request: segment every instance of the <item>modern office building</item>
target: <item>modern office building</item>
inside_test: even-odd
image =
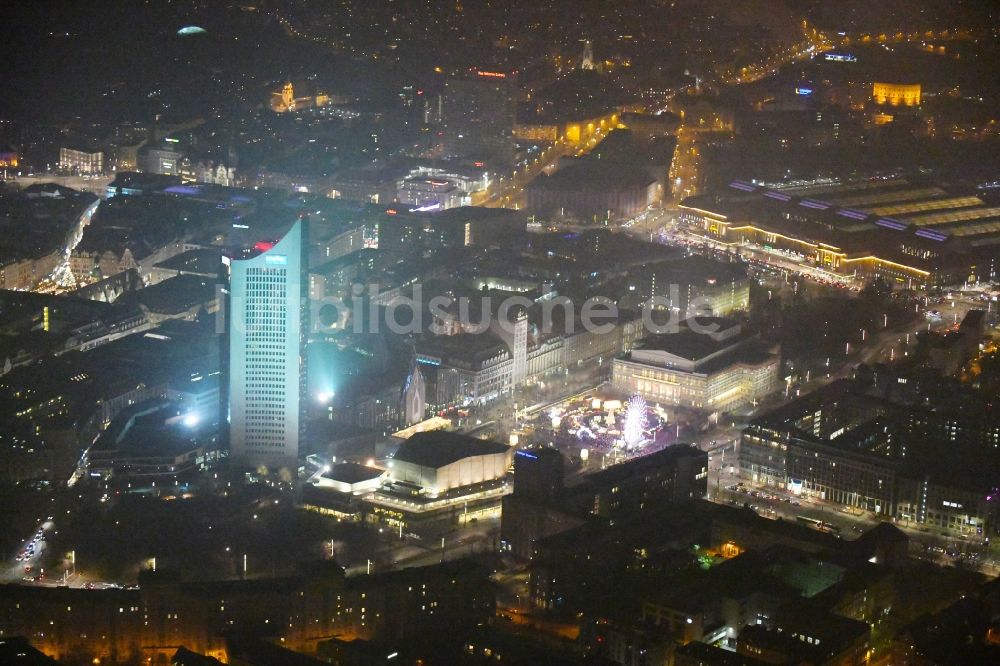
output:
[[[994,450],[1000,429],[994,416],[965,404],[962,409],[940,406],[912,408],[866,393],[862,385],[842,379],[753,420],[743,433],[739,453],[741,474],[754,484],[777,487],[799,495],[870,512],[908,524],[922,525],[964,534],[985,535],[995,531],[998,508],[993,491],[998,467]]]
[[[302,415],[305,375],[305,337],[308,331],[306,261],[307,223],[301,219],[270,249],[250,258],[231,262],[229,334],[229,406],[231,455],[240,465],[293,466],[297,459],[299,440],[303,425]]]
[[[692,445],[677,444],[648,455],[635,458],[584,477],[580,483],[567,491],[570,504],[586,510],[593,515],[611,518],[636,514],[647,506],[703,498],[707,492],[708,476],[708,454]]]
[[[750,281],[743,263],[725,263],[696,255],[677,260],[645,265],[634,272],[638,288],[652,299],[655,307],[681,313],[686,316],[707,316],[726,317],[749,308]]]
[[[474,68],[445,82],[442,105],[443,136],[446,153],[453,156],[496,160],[499,164],[512,162],[514,145],[513,130],[515,119],[517,87],[517,71],[494,71]]]
[[[167,138],[162,141],[143,146],[138,153],[138,158],[142,165],[144,172],[152,174],[180,176],[181,162],[184,157],[184,153],[180,147],[178,141],[172,138]]]

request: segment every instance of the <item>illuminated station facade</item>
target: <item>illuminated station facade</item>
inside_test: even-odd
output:
[[[844,183],[827,181],[795,186],[771,186],[737,180],[729,183],[723,191],[686,198],[681,205],[681,219],[696,233],[734,248],[753,247],[801,255],[803,264],[864,280],[880,278],[900,288],[916,288],[991,280],[997,278],[1000,240],[1000,207],[992,206],[974,192],[953,192],[933,183],[914,182],[900,177]]]

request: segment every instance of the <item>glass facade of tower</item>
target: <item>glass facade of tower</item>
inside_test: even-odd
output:
[[[305,369],[305,337],[307,333],[306,264],[307,231],[305,221],[298,221],[272,249],[246,260],[234,260],[231,265],[231,286],[229,370],[230,442],[231,455],[239,463],[251,465],[286,466],[295,464],[303,420],[302,415]]]

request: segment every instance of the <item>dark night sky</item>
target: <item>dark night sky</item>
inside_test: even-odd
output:
[[[78,116],[86,120],[142,119],[164,110],[180,115],[201,112],[214,105],[233,101],[248,81],[262,82],[270,76],[280,77],[285,70],[304,67],[311,54],[313,62],[323,61],[305,48],[288,49],[287,39],[272,19],[226,7],[226,3],[204,3],[204,8],[193,8],[194,3],[118,1],[80,2],[42,0],[24,3],[7,3],[2,24],[17,27],[7,31],[9,60],[5,72],[4,96],[0,97],[0,114],[20,120],[66,120]],[[178,38],[176,30],[190,24],[204,26],[209,34]],[[248,99],[257,97],[259,92],[246,90]]]

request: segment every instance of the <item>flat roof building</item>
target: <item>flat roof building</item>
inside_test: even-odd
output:
[[[686,198],[681,204],[681,218],[704,235],[732,245],[785,250],[802,256],[813,265],[837,273],[868,279],[876,277],[906,288],[996,279],[1000,269],[1000,209],[975,194],[949,190],[936,184],[893,178],[840,183],[827,181],[795,186],[772,186],[733,180],[723,192]]]
[[[219,459],[218,442],[218,424],[214,414],[203,415],[176,402],[157,398],[132,405],[123,410],[101,434],[87,452],[87,469],[96,474],[134,478],[177,478],[214,464]]]
[[[918,408],[900,404],[868,392],[860,382],[840,380],[755,418],[743,432],[739,452],[741,474],[755,484],[777,487],[795,494],[868,511],[906,523],[932,526],[959,533],[981,535],[995,529],[998,507],[993,488],[1000,468],[994,452],[1000,433],[1000,425],[988,409],[975,408],[968,399],[958,401],[958,406],[927,403]]]

